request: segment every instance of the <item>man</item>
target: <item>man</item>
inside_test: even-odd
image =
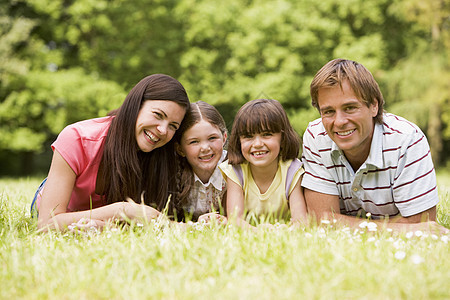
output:
[[[303,160],[305,172],[302,182],[309,211],[314,217],[335,219],[346,225],[357,227],[362,221],[356,217],[369,216],[373,219],[385,219],[373,221],[380,225],[399,230],[411,230],[428,229],[449,232],[444,228],[436,223],[436,206],[439,200],[434,169],[427,140],[421,130],[414,124],[398,116],[383,112],[384,99],[378,85],[370,72],[362,65],[351,60],[336,59],[329,62],[318,71],[313,80],[310,88],[313,106],[319,110],[321,118],[310,123],[303,136]]]

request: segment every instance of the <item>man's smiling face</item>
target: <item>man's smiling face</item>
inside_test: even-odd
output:
[[[365,161],[369,154],[375,123],[374,118],[377,114],[378,108],[377,102],[368,106],[359,99],[355,94],[347,80],[342,83],[342,90],[339,85],[319,89],[318,94],[318,104],[323,124],[329,136],[344,153],[351,164],[359,164]]]

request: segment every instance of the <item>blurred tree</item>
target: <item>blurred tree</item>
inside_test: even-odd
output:
[[[25,170],[20,171],[25,174],[28,168],[32,168],[32,153],[38,153],[44,151],[43,146],[54,140],[58,133],[68,124],[85,119],[104,116],[111,110],[117,108],[122,102],[126,95],[122,87],[111,81],[100,80],[93,76],[89,76],[79,69],[73,69],[62,71],[53,72],[45,71],[30,71],[23,83],[23,88],[11,93],[0,104],[0,151],[5,151],[21,153]]]
[[[181,53],[183,48],[182,39],[183,31],[180,25],[173,16],[174,7],[178,1],[174,0],[137,0],[133,1],[111,0],[24,0],[33,11],[39,15],[39,22],[36,33],[44,40],[46,44],[51,44],[53,49],[62,53],[63,59],[59,68],[64,68],[75,66],[83,68],[86,73],[98,73],[102,78],[115,81],[129,89],[143,77],[152,73],[164,73],[177,77],[181,72],[178,61],[178,57]]]
[[[433,159],[437,166],[449,159],[449,155],[443,152],[444,147],[448,149],[450,145],[450,60],[450,2],[439,0],[420,1],[416,0],[398,0],[391,6],[391,13],[409,22],[410,26],[409,32],[410,36],[406,44],[407,50],[406,57],[398,62],[397,66],[385,74],[386,80],[390,95],[393,95],[396,102],[391,108],[415,122],[425,131],[429,140]]]
[[[39,151],[39,146],[67,123],[104,113],[108,108],[99,94],[111,95],[123,93],[122,87],[127,90],[145,75],[152,73],[166,73],[181,80],[193,101],[201,99],[217,106],[230,128],[236,110],[246,101],[263,97],[276,99],[283,103],[297,131],[302,134],[308,122],[319,116],[310,105],[309,87],[312,77],[325,62],[338,57],[352,59],[360,62],[370,69],[380,84],[387,101],[388,109],[418,123],[427,132],[436,159],[450,147],[449,74],[450,38],[449,27],[449,2],[442,0],[376,0],[372,1],[356,0],[339,1],[333,0],[228,0],[133,0],[15,0],[0,4],[0,147],[0,151]],[[9,156],[0,154],[0,158]]]
[[[310,107],[309,86],[312,78],[322,65],[333,58],[342,57],[358,60],[374,71],[387,66],[389,62],[387,58],[390,50],[398,46],[382,33],[385,23],[397,25],[394,18],[387,18],[385,12],[390,4],[388,0],[369,1],[357,0],[339,2],[332,0],[317,1],[309,0],[298,1],[294,0],[265,1],[261,0],[248,1],[232,0],[226,2],[205,0],[198,1],[186,0],[181,2],[177,8],[177,17],[184,22],[186,47],[181,57],[183,72],[181,77],[193,99],[202,99],[216,105],[225,115],[226,123],[231,123],[232,117],[241,104],[249,100],[259,97],[269,97],[279,100],[289,110],[298,132],[302,134],[308,122],[300,121],[314,118],[318,116]]]

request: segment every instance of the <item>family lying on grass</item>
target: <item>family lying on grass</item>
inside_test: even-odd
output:
[[[148,221],[167,214],[180,226],[185,226],[185,221],[232,223],[242,227],[253,228],[263,216],[270,216],[275,220],[290,220],[294,226],[305,226],[316,220],[329,220],[345,226],[357,227],[369,213],[379,227],[397,230],[428,230],[447,233],[447,229],[436,222],[436,206],[439,201],[435,173],[426,137],[416,125],[398,116],[383,112],[384,100],[378,85],[369,71],[359,63],[350,60],[336,59],[329,62],[318,71],[311,84],[312,105],[319,110],[321,118],[311,122],[304,133],[302,162],[298,158],[301,143],[281,104],[277,100],[259,99],[248,102],[239,110],[235,118],[226,151],[228,135],[223,118],[213,106],[201,101],[190,103],[186,91],[177,80],[167,75],[157,74],[144,78],[130,92],[121,106],[106,117],[83,121],[67,126],[52,145],[54,153],[48,177],[40,186],[33,200],[32,213],[38,216],[38,228],[43,231],[53,228],[61,230],[71,228],[82,229],[87,226],[102,227],[110,221]]]

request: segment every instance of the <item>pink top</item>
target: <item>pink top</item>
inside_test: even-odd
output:
[[[53,150],[57,150],[76,174],[75,184],[72,193],[67,209],[68,212],[87,210],[105,205],[106,203],[104,197],[95,193],[96,180],[99,166],[103,153],[104,143],[113,117],[102,117],[78,122],[70,125],[63,129],[56,140],[51,146]],[[40,197],[37,198],[37,207],[39,207]]]

